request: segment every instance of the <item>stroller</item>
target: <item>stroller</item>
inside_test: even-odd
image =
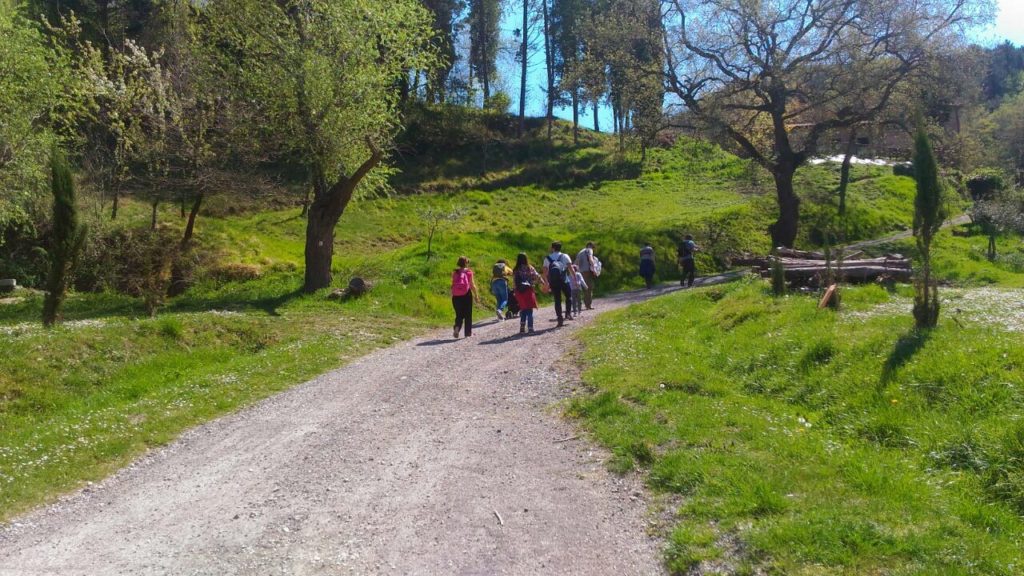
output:
[[[505,315],[505,319],[517,318],[519,314],[520,310],[519,304],[517,299],[510,289],[510,296],[508,300],[507,310]]]

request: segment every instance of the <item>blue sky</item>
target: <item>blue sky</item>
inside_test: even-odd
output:
[[[1024,44],[1024,0],[997,0],[999,11],[994,25],[979,33],[979,41],[986,44],[1000,42],[1006,38],[1019,45]]]
[[[1024,0],[996,0],[998,11],[995,22],[988,27],[977,31],[974,36],[977,43],[988,46],[1009,40],[1018,45],[1024,45]],[[531,116],[544,116],[544,96],[543,87],[545,83],[542,50],[539,48],[530,54],[529,78],[527,102],[527,114]],[[511,112],[518,112],[519,80],[519,69],[508,50],[499,65],[500,77],[497,88],[504,91],[511,97],[512,104]],[[503,19],[502,26],[503,37],[510,38],[513,31],[521,26],[520,2],[513,0]],[[610,131],[611,127],[610,111],[603,110],[600,117],[601,129]],[[581,126],[592,127],[593,123],[592,117],[589,112],[581,115]],[[556,110],[556,117],[571,119],[571,110]]]

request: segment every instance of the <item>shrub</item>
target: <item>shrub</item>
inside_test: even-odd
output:
[[[985,200],[1006,189],[1006,181],[1004,176],[1001,171],[994,169],[981,169],[970,176],[966,181],[966,187],[973,201]]]
[[[902,163],[897,163],[892,166],[892,172],[894,176],[898,176],[909,177],[913,178],[915,175],[913,164],[908,162],[900,162]]]
[[[511,104],[511,98],[505,93],[500,91],[490,96],[485,102],[483,107],[487,110],[492,110],[501,113],[507,112]]]
[[[239,263],[225,263],[216,266],[209,271],[210,277],[220,282],[239,282],[253,280],[260,278],[262,274],[261,269],[257,266],[249,264]]]

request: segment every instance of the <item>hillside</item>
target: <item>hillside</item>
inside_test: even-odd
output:
[[[334,274],[336,286],[357,275],[374,285],[367,297],[339,302],[299,293],[305,225],[293,192],[269,199],[262,195],[215,197],[197,221],[194,283],[183,295],[167,300],[151,320],[140,297],[118,292],[114,284],[72,294],[65,309],[66,324],[46,332],[38,324],[41,301],[37,292],[22,291],[0,305],[0,341],[7,358],[0,371],[0,519],[8,517],[91,480],[100,479],[149,448],[167,443],[183,430],[304,381],[362,355],[450,321],[449,276],[456,257],[467,254],[481,276],[497,257],[512,258],[522,250],[538,263],[551,240],[560,239],[572,253],[592,239],[606,267],[597,289],[603,294],[641,286],[635,270],[636,250],[647,240],[658,250],[660,280],[675,280],[674,245],[684,233],[692,233],[703,247],[697,267],[702,274],[724,269],[735,252],[768,250],[765,228],[775,215],[770,179],[749,164],[710,144],[681,138],[669,148],[649,150],[644,162],[635,149],[620,153],[614,137],[587,133],[578,148],[571,147],[567,127],[560,123],[550,144],[536,121],[527,140],[515,141],[508,122],[488,116],[459,120],[470,125],[447,147],[439,146],[450,128],[421,126],[419,140],[406,139],[399,148],[393,194],[355,201],[337,228]],[[875,237],[911,226],[913,181],[884,167],[855,167],[846,240]],[[938,274],[962,285],[1023,286],[1020,239],[1003,239],[1004,258],[993,264],[984,259],[984,238],[977,234],[955,237],[946,232],[938,243]],[[124,199],[120,221],[108,223],[98,198],[85,199],[95,233],[106,239],[83,264],[98,277],[145,230],[151,211],[141,200]],[[811,247],[835,231],[833,189],[838,178],[836,166],[820,165],[800,171],[797,186],[804,199],[803,244]],[[184,223],[177,206],[164,204],[157,213],[165,238],[177,238]],[[458,213],[456,220],[438,225],[427,258],[428,211]],[[736,348],[735,362],[756,362],[757,348]],[[906,241],[877,249],[913,253]],[[487,294],[477,317],[489,316]]]

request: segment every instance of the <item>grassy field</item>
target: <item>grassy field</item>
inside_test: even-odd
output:
[[[914,331],[908,289],[891,294],[876,286],[845,289],[842,311],[819,310],[814,296],[771,297],[764,282],[756,280],[736,285],[682,292],[605,316],[583,333],[585,381],[593,390],[575,399],[568,410],[615,454],[610,466],[620,471],[643,469],[649,487],[664,495],[675,522],[665,558],[675,574],[697,569],[743,574],[1019,574],[1024,567],[1024,477],[1020,476],[1024,459],[1024,313],[1018,309],[1024,293],[1003,288],[948,289],[940,293],[946,303],[938,329],[921,333]],[[966,243],[946,237],[944,255]]]
[[[340,303],[326,300],[325,293],[300,295],[304,221],[297,210],[233,206],[226,198],[212,199],[213,211],[200,216],[196,237],[203,260],[197,283],[182,296],[169,300],[156,319],[149,319],[140,300],[108,292],[72,294],[65,308],[66,325],[51,332],[37,326],[42,300],[31,292],[18,302],[0,305],[0,346],[7,354],[0,368],[0,520],[106,474],[150,448],[164,444],[185,429],[296,384],[366,352],[450,321],[449,273],[458,255],[469,255],[482,276],[494,259],[525,251],[538,262],[552,239],[561,239],[571,252],[594,239],[606,271],[598,286],[600,293],[640,286],[634,263],[641,242],[652,241],[663,263],[674,261],[674,244],[685,232],[693,233],[704,247],[699,265],[704,272],[721,268],[728,254],[740,250],[763,251],[769,246],[764,231],[774,211],[769,178],[714,146],[683,140],[672,150],[652,149],[641,167],[638,157],[618,154],[613,139],[587,135],[583,147],[571,150],[561,129],[554,145],[531,143],[525,153],[556,150],[555,156],[538,155],[529,162],[509,160],[485,177],[473,176],[481,166],[448,158],[440,170],[410,170],[404,180],[433,191],[354,202],[338,226],[334,272],[339,286],[358,275],[374,283],[369,296]],[[850,200],[862,235],[879,235],[909,225],[908,179],[889,176],[883,168],[856,168],[854,190],[878,195],[870,201]],[[817,205],[828,205],[837,176],[835,166],[808,167],[799,185],[811,228]],[[463,209],[462,218],[437,230],[428,261],[424,209]],[[149,220],[148,205],[125,198],[118,226],[140,226]],[[165,205],[160,212],[161,225],[177,230],[183,224],[176,206]],[[94,199],[86,209],[97,223],[107,211]],[[661,279],[677,278],[674,264],[659,267]]]

